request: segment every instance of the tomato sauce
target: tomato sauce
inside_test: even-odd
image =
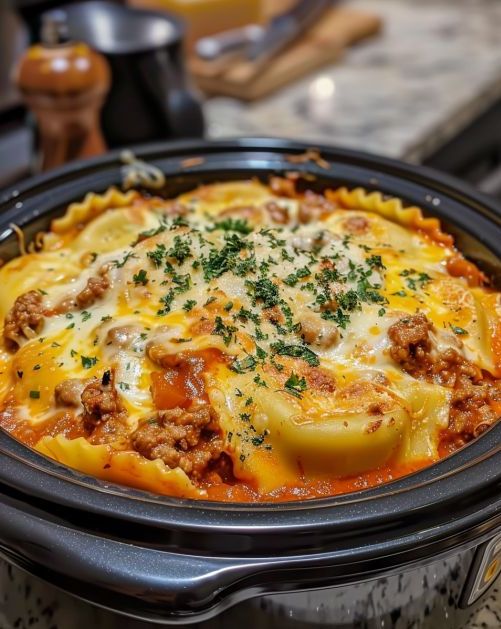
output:
[[[487,281],[487,279],[484,274],[480,271],[476,265],[469,261],[459,254],[457,254],[447,260],[446,267],[449,274],[454,277],[462,277],[466,279],[469,286],[476,287],[484,285]]]
[[[319,498],[324,498],[362,490],[372,488],[412,473],[430,465],[428,460],[407,465],[390,464],[377,470],[372,470],[355,476],[343,478],[326,478],[298,479],[294,487],[288,486],[281,487],[267,494],[260,494],[249,484],[238,482],[234,484],[228,484],[223,482],[217,483],[212,482],[204,487],[210,500],[226,502],[248,502],[252,503],[273,502],[283,502]]]
[[[74,439],[80,437],[85,437],[86,433],[82,422],[77,420],[72,413],[66,412],[61,412],[47,420],[33,425],[29,422],[25,420],[18,420],[14,419],[14,414],[7,411],[1,415],[2,420],[1,426],[13,436],[21,441],[28,446],[33,447],[39,442],[42,437],[49,436],[53,437],[60,434],[69,439]]]
[[[217,363],[225,363],[223,355],[218,349],[207,349],[199,351],[177,354],[173,366],[162,371],[153,372],[151,376],[152,380],[152,396],[156,408],[160,410],[168,410],[176,407],[188,408],[194,400],[208,401],[205,385],[204,374],[209,368]]]

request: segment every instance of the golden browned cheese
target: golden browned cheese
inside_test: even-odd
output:
[[[479,270],[456,251],[451,236],[443,232],[437,219],[424,217],[420,209],[375,193],[341,188],[324,193],[296,192],[294,181],[274,179],[272,187],[251,180],[202,186],[171,201],[112,190],[71,205],[41,238],[42,249],[13,259],[0,269],[0,323],[4,327],[0,352],[0,424],[23,442],[64,464],[100,478],[169,495],[220,500],[284,500],[336,494],[377,484],[430,464],[488,429],[501,413],[501,299]]]

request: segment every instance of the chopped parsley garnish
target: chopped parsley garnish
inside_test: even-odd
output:
[[[137,285],[141,285],[145,286],[148,282],[147,274],[147,270],[142,269],[137,273],[133,275],[133,280],[136,286]]]
[[[188,220],[187,222],[186,218],[181,215],[177,215],[172,221],[171,228],[169,229],[175,229],[178,227],[188,227],[189,225]]]
[[[311,270],[307,267],[303,267],[298,269],[293,273],[288,275],[284,280],[284,284],[285,283],[290,286],[295,286],[300,279],[311,276]]]
[[[453,325],[450,325],[451,329],[455,334],[460,335],[467,335],[468,333],[468,331],[461,327]]]
[[[186,312],[190,312],[195,306],[197,303],[197,301],[192,299],[190,299],[185,302],[182,307]]]
[[[307,389],[307,385],[306,381],[304,377],[300,377],[296,374],[293,371],[285,383],[284,390],[288,393],[300,399],[302,397],[301,393]]]
[[[154,236],[158,235],[163,232],[167,230],[168,225],[164,218],[160,217],[159,221],[159,226],[156,228],[141,232],[138,237],[138,238],[134,244],[136,244],[141,241]]]
[[[267,383],[263,380],[259,374],[258,374],[254,377],[253,381],[259,386],[262,387],[267,388]]]
[[[132,258],[137,258],[137,257],[136,253],[130,251],[126,253],[121,261],[115,260],[112,262],[116,268],[120,268],[124,267],[127,262]]]
[[[273,307],[279,303],[279,290],[277,285],[267,278],[263,277],[255,281],[251,281],[249,280],[245,283],[248,290],[248,294],[252,300],[252,304],[255,306],[257,302],[262,303],[264,309]]]
[[[33,399],[40,399],[40,392],[35,390],[30,390],[29,395],[30,398]]]
[[[366,261],[367,265],[374,269],[384,269],[385,267],[383,264],[382,259],[380,255],[371,255],[370,257],[366,259]]]
[[[286,240],[277,238],[277,236],[272,232],[277,231],[282,231],[278,229],[264,228],[260,230],[259,234],[268,238],[269,244],[272,249],[275,249],[279,247],[286,247]]]
[[[263,435],[256,436],[251,438],[251,442],[253,446],[257,447],[263,444],[265,437],[264,433]]]
[[[91,318],[92,314],[90,312],[86,311],[82,311],[81,313],[82,319],[83,322],[87,321]]]
[[[254,356],[248,354],[244,359],[240,360],[234,360],[230,368],[235,372],[241,374],[246,373],[252,371],[256,368],[257,362]]]
[[[271,345],[274,354],[288,356],[301,359],[308,363],[311,366],[318,366],[320,363],[318,356],[310,349],[303,345],[287,345],[280,341]]]
[[[147,255],[153,263],[155,267],[159,268],[161,266],[166,254],[166,248],[164,244],[157,244],[154,250],[147,252]]]
[[[346,314],[342,309],[338,308],[338,309],[334,311],[328,310],[324,311],[321,315],[322,319],[327,320],[333,321],[337,326],[343,329],[346,329],[347,325],[350,321],[350,315]]]
[[[336,294],[336,300],[339,305],[339,307],[346,311],[354,311],[360,304],[360,296],[355,290],[351,289],[344,293]]]
[[[164,296],[160,298],[160,302],[163,306],[163,308],[157,311],[157,315],[162,316],[170,312],[172,304],[176,295],[186,292],[191,288],[191,278],[190,273],[182,275],[176,274],[171,265],[166,267],[165,271],[171,275],[171,280],[176,286],[170,289]]]
[[[253,231],[253,227],[244,219],[238,218],[228,218],[217,222],[212,226],[206,229],[210,232],[217,230],[228,231],[232,231],[237,232],[244,235],[248,235]]]
[[[157,311],[157,315],[164,315],[170,312],[172,303],[173,303],[175,297],[175,293],[173,289],[170,289],[165,295],[160,298],[160,302],[163,306],[163,308]]]
[[[226,325],[220,316],[215,317],[215,326],[213,329],[212,334],[222,336],[225,345],[228,346],[232,340],[234,332],[236,332],[237,328],[233,326]]]
[[[191,251],[188,243],[182,240],[182,238],[178,235],[174,237],[173,245],[167,252],[167,256],[176,260],[179,265],[183,263],[186,259],[192,257]]]
[[[191,277],[189,273],[187,274],[179,275],[175,274],[172,278],[173,283],[176,284],[176,289],[175,287],[176,292],[180,293],[188,291],[191,286]]]
[[[250,273],[256,272],[256,259],[253,253],[252,255],[244,259],[238,258],[234,265],[233,270],[232,268],[234,274],[240,277],[244,277]]]
[[[89,357],[81,355],[81,363],[83,368],[85,369],[89,369],[93,366],[98,362],[98,358],[96,357]]]
[[[433,279],[425,272],[419,272],[414,269],[404,269],[400,274],[400,276],[405,278],[407,286],[411,290],[415,291],[421,289],[428,283]]]
[[[237,261],[237,257],[241,250],[249,248],[249,243],[242,239],[235,233],[225,235],[225,244],[221,250],[213,248],[209,251],[209,255],[201,258],[202,267],[205,281],[209,281],[219,277],[234,267]]]

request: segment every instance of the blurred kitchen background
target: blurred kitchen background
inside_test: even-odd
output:
[[[76,158],[135,143],[191,137],[278,136],[365,150],[439,168],[469,181],[484,191],[501,198],[501,2],[494,0],[134,0],[119,2],[44,0],[0,0],[0,186],[14,183],[33,173]]]

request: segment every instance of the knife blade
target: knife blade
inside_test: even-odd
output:
[[[261,37],[255,42],[250,45],[247,50],[246,56],[249,61],[263,61],[273,57],[319,19],[324,12],[333,5],[334,0],[299,0],[290,10],[273,18]]]
[[[195,47],[195,51],[200,58],[206,61],[212,61],[230,53],[242,51],[248,46],[256,42],[264,36],[264,27],[257,24],[249,24],[249,25],[222,32],[215,35],[203,37],[196,42]]]
[[[273,18],[267,26],[252,24],[202,38],[195,44],[195,50],[198,56],[205,61],[214,61],[232,53],[239,53],[244,55],[249,61],[258,60],[261,56],[264,60],[273,56],[285,47],[319,18],[325,10],[332,6],[335,0],[299,0],[290,10]]]

